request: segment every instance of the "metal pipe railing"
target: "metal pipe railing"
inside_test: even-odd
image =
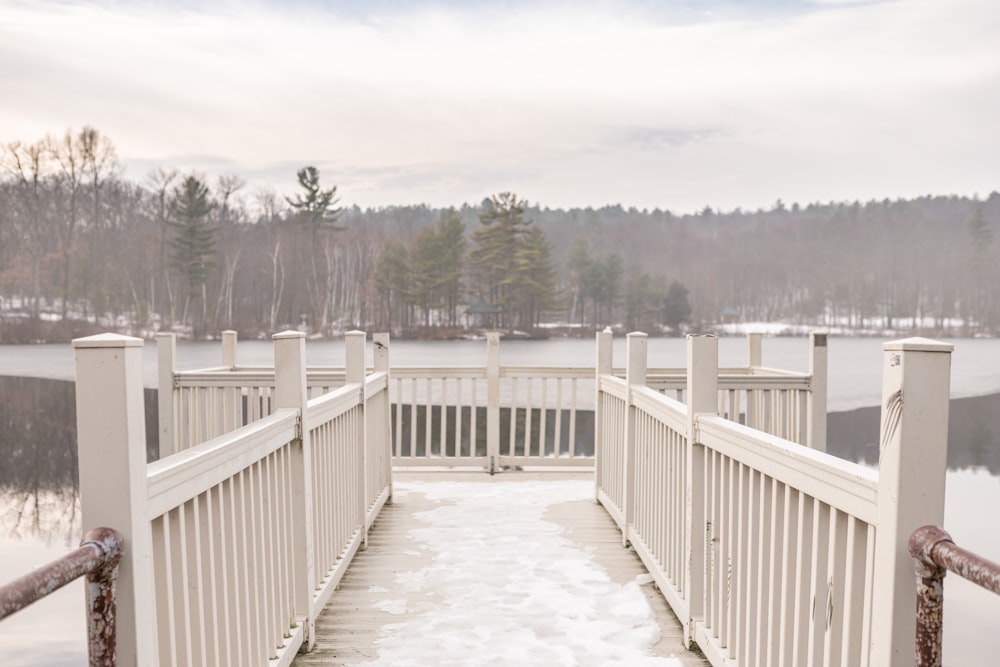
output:
[[[946,573],[950,571],[996,594],[1000,594],[1000,566],[954,544],[950,535],[942,529],[935,526],[925,526],[914,531],[909,540],[909,552],[914,558],[917,583],[916,630],[915,644],[916,667],[940,667],[942,663],[943,598],[943,580]]]
[[[95,528],[83,537],[79,548],[0,588],[0,620],[28,606],[85,574],[87,583],[88,636],[89,667],[116,667],[116,611],[115,584],[118,574],[118,566],[123,550],[123,539],[119,533],[109,528]]]

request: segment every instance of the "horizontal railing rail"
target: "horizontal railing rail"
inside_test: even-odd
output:
[[[995,594],[1000,595],[1000,565],[955,544],[947,531],[929,524],[914,531],[909,540],[909,552],[913,558],[916,572],[916,620],[915,649],[917,667],[941,667],[943,658],[942,643],[944,590],[943,585],[945,574],[951,572]]]
[[[88,663],[90,667],[115,667],[117,663],[116,637],[117,621],[117,607],[115,586],[118,575],[118,567],[124,547],[121,535],[111,528],[102,527],[90,530],[84,535],[79,548],[5,585],[0,588],[0,621],[14,613],[29,606],[80,577],[87,577],[86,597],[88,637]]]

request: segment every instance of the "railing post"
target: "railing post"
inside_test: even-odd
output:
[[[175,419],[174,379],[176,371],[176,336],[172,333],[160,333],[156,335],[158,379],[158,438],[159,458],[165,458],[177,451]]]
[[[221,332],[222,344],[222,366],[230,370],[236,370],[237,366],[237,332],[233,330],[226,330]]]
[[[223,408],[223,431],[229,433],[242,425],[242,391],[235,387],[227,387],[222,390]],[[222,366],[228,370],[233,371],[237,370],[237,331],[227,330],[221,333],[222,341]]]
[[[387,396],[385,412],[379,418],[384,420],[386,439],[385,451],[387,472],[389,481],[389,490],[386,502],[391,504],[393,499],[392,466],[392,441],[393,443],[391,404],[388,398],[391,394],[390,373],[390,336],[388,332],[373,334],[374,354],[374,372],[386,372]]]
[[[603,439],[603,399],[600,384],[602,375],[611,375],[613,371],[613,334],[610,329],[596,333],[596,361],[594,433],[595,489],[595,502],[598,502],[600,492],[603,487],[603,463],[602,459]]]
[[[908,548],[909,536],[923,525],[941,525],[943,521],[952,345],[920,338],[911,338],[883,344],[883,376],[877,520],[872,599],[869,665],[881,667],[907,667],[914,664],[914,652],[916,584]]]
[[[819,451],[826,451],[827,429],[828,364],[827,334],[812,332],[810,336],[810,364],[811,386],[808,399],[808,446]]]
[[[104,526],[115,529],[124,537],[125,549],[121,560],[117,588],[118,608],[117,637],[117,654],[120,665],[158,665],[158,656],[152,537],[148,512],[147,468],[142,367],[142,343],[140,339],[112,334],[102,334],[73,341],[76,359],[76,401],[82,533]]]
[[[706,486],[705,481],[706,459],[705,448],[701,445],[698,430],[699,416],[718,414],[718,339],[712,335],[688,335],[687,340],[687,370],[688,422],[686,481],[686,541],[688,545],[684,587],[688,600],[688,618],[682,619],[685,643],[689,648],[694,638],[694,622],[704,618],[706,588],[705,584],[710,542],[708,535],[711,529],[706,512]]]
[[[623,473],[622,516],[623,514],[622,541],[623,546],[628,546],[630,526],[634,512],[635,448],[636,412],[634,407],[633,388],[646,385],[647,357],[647,333],[634,332],[627,335],[627,364],[626,368],[627,408]]]
[[[367,432],[365,378],[366,371],[365,360],[365,352],[366,332],[355,330],[345,333],[345,383],[350,384],[360,384],[359,423],[358,429],[359,439],[357,445],[360,449],[359,466],[358,473],[362,479],[358,489],[361,496],[359,504],[360,510],[360,524],[362,532],[362,549],[367,549],[367,513],[368,485]]]
[[[297,331],[286,331],[274,335],[275,410],[296,410],[299,414],[299,440],[291,449],[291,470],[293,538],[294,604],[297,621],[304,624],[304,644],[307,651],[315,646],[315,618],[312,605],[316,581],[313,532],[313,507],[312,458],[308,426],[305,417],[307,399],[305,349],[305,334]]]
[[[760,368],[762,365],[762,334],[758,333],[747,333],[748,369]]]
[[[487,332],[487,469],[491,475],[495,474],[499,466],[500,438],[500,364],[499,358],[500,348],[500,333],[496,331]],[[539,437],[544,438],[544,434]]]

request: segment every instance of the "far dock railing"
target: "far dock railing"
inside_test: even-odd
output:
[[[525,466],[594,467],[595,369],[591,367],[530,367],[499,364],[500,337],[495,331],[487,336],[486,365],[462,367],[392,367],[388,380],[394,465],[407,467],[474,466],[494,471],[502,467]],[[191,371],[176,371],[176,346],[172,333],[157,336],[160,373],[159,409],[161,452],[179,451],[273,413],[274,369],[237,365],[235,332],[223,332],[221,367]],[[719,413],[731,420],[822,450],[826,447],[827,336],[815,333],[810,340],[810,373],[798,373],[761,367],[761,335],[748,336],[748,366],[720,369],[718,388]],[[684,401],[686,369],[649,369],[647,386]],[[314,397],[343,385],[344,369],[320,367],[307,369],[307,390]],[[388,334],[376,334],[376,348],[389,345]]]
[[[880,469],[876,471],[720,417],[717,339],[710,336],[689,336],[686,405],[647,387],[645,335],[629,334],[626,380],[611,375],[610,342],[599,334],[596,495],[622,530],[623,542],[633,545],[684,626],[687,641],[697,643],[713,665],[837,665],[895,667],[913,664],[914,582],[906,544],[910,533],[921,524],[941,522],[943,514],[951,346],[917,338],[885,345]]]
[[[314,620],[335,589],[356,551],[366,544],[368,529],[391,494],[390,442],[388,436],[388,357],[377,353],[374,373],[364,373],[364,332],[348,334],[344,385],[310,400],[306,389],[305,336],[297,331],[274,335],[274,386],[269,398],[272,413],[146,465],[140,340],[111,334],[75,340],[77,360],[77,400],[82,526],[109,525],[121,532],[128,548],[121,563],[118,652],[123,664],[155,665],[289,665],[300,648],[314,645]]]

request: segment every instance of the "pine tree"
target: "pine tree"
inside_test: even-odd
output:
[[[473,239],[477,245],[471,255],[472,265],[478,281],[479,297],[502,310],[502,324],[512,331],[515,323],[514,314],[517,310],[519,271],[518,255],[531,221],[524,217],[525,202],[511,192],[497,194],[484,202],[479,216],[482,226],[474,232]]]
[[[411,295],[408,286],[410,279],[410,262],[409,253],[405,245],[397,241],[390,241],[385,244],[376,261],[375,278],[376,287],[381,297],[386,320],[382,324],[392,330],[394,325],[408,326],[407,309],[411,302]]]
[[[480,215],[482,226],[474,232],[473,239],[477,245],[470,258],[480,298],[502,309],[502,322],[511,332],[516,324],[530,327],[536,324],[542,309],[549,306],[554,299],[555,279],[551,261],[551,249],[543,233],[524,215],[526,204],[512,193],[502,193],[484,201]]]
[[[424,311],[424,324],[429,327],[431,310],[444,309],[450,326],[457,323],[457,307],[462,291],[462,274],[466,243],[465,238],[465,226],[457,212],[453,208],[442,212],[436,226],[424,228],[418,235],[411,252],[411,286],[415,305]]]
[[[520,288],[522,313],[520,322],[535,327],[540,323],[542,312],[554,305],[556,290],[556,272],[551,260],[552,247],[540,228],[531,225],[526,235],[525,242],[519,253],[520,273],[518,288]]]
[[[313,231],[314,237],[317,231],[325,229],[338,231],[345,229],[336,224],[341,210],[334,205],[339,201],[336,197],[337,185],[325,190],[320,187],[318,169],[313,166],[307,166],[297,171],[297,179],[304,192],[293,199],[286,197],[286,201],[296,212],[299,219],[303,222]]]
[[[692,310],[688,300],[688,289],[681,283],[674,281],[669,286],[664,302],[664,321],[667,326],[671,328],[674,334],[678,335],[680,325],[689,321]]]
[[[449,326],[456,326],[458,322],[458,305],[464,289],[463,272],[466,250],[466,227],[459,214],[455,209],[448,209],[442,213],[437,224],[437,232],[440,250],[439,265],[441,269],[441,287],[443,304],[445,308]]]
[[[185,305],[185,320],[189,300],[203,295],[205,284],[215,264],[213,260],[216,243],[216,230],[209,222],[210,207],[208,187],[194,176],[188,176],[175,190],[171,203],[169,224],[174,231],[174,236],[170,241],[171,263],[184,285],[187,299]],[[202,323],[205,318],[205,303],[203,298]]]

